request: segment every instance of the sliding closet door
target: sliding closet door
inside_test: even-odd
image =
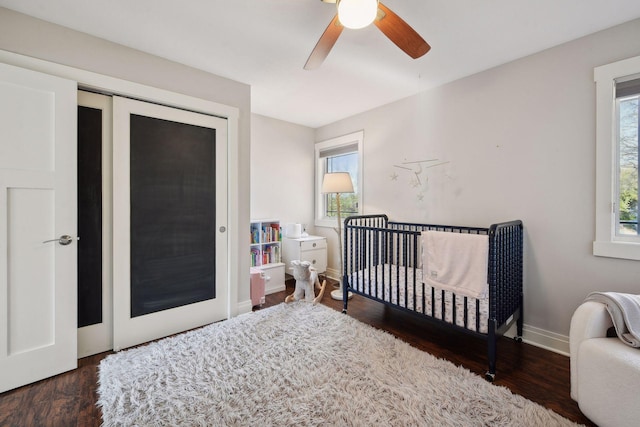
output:
[[[227,318],[229,314],[227,271],[227,158],[227,120],[219,118],[123,98],[113,97],[114,146],[114,260],[114,350],[120,349]]]
[[[78,244],[78,358],[84,357],[112,349],[112,308],[111,225],[112,205],[111,201],[112,139],[112,107],[111,97],[82,91],[78,91],[78,233],[80,237]]]

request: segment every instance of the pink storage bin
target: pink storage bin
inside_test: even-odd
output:
[[[261,305],[265,303],[265,276],[264,272],[260,269],[255,267],[250,268],[250,295],[253,306]]]

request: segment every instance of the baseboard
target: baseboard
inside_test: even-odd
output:
[[[569,337],[567,336],[544,330],[530,325],[524,324],[523,329],[523,342],[563,355],[569,356]],[[511,338],[516,337],[516,327],[514,324],[504,335]]]
[[[237,305],[237,315],[240,315],[252,312],[253,308],[252,302],[251,300],[247,300],[245,301],[239,302]]]
[[[329,268],[327,268],[324,274],[325,276],[334,280],[338,281],[338,277],[340,276],[340,272],[337,270]]]
[[[283,291],[287,290],[285,284],[279,284],[281,285],[269,286],[265,287],[265,295],[267,295]]]

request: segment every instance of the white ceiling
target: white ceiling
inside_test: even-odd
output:
[[[431,52],[414,61],[394,45],[374,25],[358,31],[345,29],[323,65],[314,71],[302,70],[306,59],[335,13],[335,5],[312,0],[0,0],[1,6],[251,85],[252,89],[252,112],[315,128],[542,50],[582,36],[640,17],[640,0],[385,0],[384,4],[405,20],[432,46]]]

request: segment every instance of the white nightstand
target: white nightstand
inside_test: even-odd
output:
[[[282,250],[283,260],[287,272],[289,273],[292,260],[309,261],[319,274],[326,272],[327,264],[327,243],[325,237],[317,236],[308,236],[297,238],[287,238],[285,236],[282,240]]]

